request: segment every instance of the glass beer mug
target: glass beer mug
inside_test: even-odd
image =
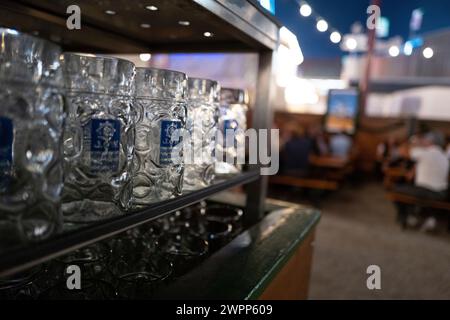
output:
[[[215,155],[215,144],[217,128],[218,112],[218,107],[220,88],[219,84],[212,80],[193,78],[188,78],[188,85],[189,94],[188,103],[188,111],[186,128],[191,139],[185,139],[184,144],[185,174],[184,172],[184,190],[189,191],[200,189],[209,185],[213,182],[215,175],[214,171]]]
[[[125,60],[99,56],[89,56],[70,53],[65,53],[62,58],[65,78],[67,114],[64,136],[64,156],[65,174],[63,198],[63,210],[65,222],[74,224],[92,222],[120,214],[131,207],[131,169],[134,144],[133,105],[135,69],[134,63]]]
[[[60,200],[63,183],[62,152],[61,148],[62,130],[64,118],[62,90],[60,86],[62,76],[59,59],[61,52],[58,46],[44,40],[9,29],[0,28],[1,45],[0,56],[0,251],[16,245],[47,238],[59,229],[61,220]]]
[[[182,193],[184,167],[181,130],[185,130],[186,122],[186,106],[187,78],[184,73],[169,70],[146,68],[137,68],[136,83],[136,100],[135,107],[137,116],[136,129],[134,166],[133,173],[133,201],[136,206],[140,206],[174,197]]]
[[[246,158],[244,154],[238,155],[238,152],[245,152],[245,131],[247,128],[247,95],[244,90],[227,88],[222,88],[220,101],[217,140],[216,148],[217,160],[215,167],[215,172],[217,177],[225,177],[239,173],[242,169],[242,163],[237,160]]]

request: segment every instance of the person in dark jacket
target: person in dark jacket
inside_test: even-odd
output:
[[[305,132],[304,128],[298,125],[293,127],[293,124],[290,128],[291,133],[291,137],[284,145],[282,152],[282,166],[283,174],[298,176],[305,176],[308,174],[309,164],[309,157],[313,149],[313,140],[308,137]]]

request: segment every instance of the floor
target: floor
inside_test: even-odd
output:
[[[375,182],[359,182],[320,199],[320,206],[323,214],[316,233],[315,249],[310,289],[310,299],[450,299],[450,237],[443,226],[439,233],[431,235],[417,230],[402,231],[395,221],[395,209],[391,203],[385,199],[382,184]],[[381,271],[381,290],[369,290],[366,283],[369,276],[366,272],[369,265],[378,265]],[[302,202],[296,190],[290,190],[288,197],[284,191],[284,200]]]

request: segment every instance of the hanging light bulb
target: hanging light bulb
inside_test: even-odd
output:
[[[339,32],[335,31],[330,34],[330,38],[331,42],[332,42],[336,44],[340,42],[342,38],[341,34]]]
[[[349,51],[353,51],[357,49],[358,44],[356,40],[357,39],[352,38],[348,38],[345,43],[346,46]]]
[[[431,59],[434,55],[434,50],[432,48],[428,47],[423,50],[423,56],[427,59]]]
[[[400,50],[398,46],[391,46],[389,49],[389,54],[391,57],[395,57],[399,56],[400,52]]]
[[[319,19],[316,25],[318,31],[321,32],[326,32],[328,29],[328,24],[324,19],[320,19],[320,21]]]
[[[312,14],[312,10],[311,6],[306,3],[303,3],[300,7],[300,11],[299,9],[300,14],[304,17],[308,17]]]

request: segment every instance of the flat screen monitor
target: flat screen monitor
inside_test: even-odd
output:
[[[334,133],[343,132],[349,134],[354,134],[356,131],[356,125],[359,108],[359,91],[355,88],[351,88],[349,89],[333,89],[329,91],[328,95],[327,112],[325,118],[325,129],[327,132]]]

